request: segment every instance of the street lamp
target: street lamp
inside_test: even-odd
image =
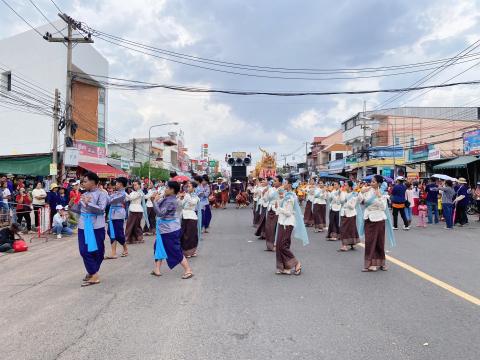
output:
[[[177,122],[167,122],[169,123],[165,123],[154,125],[152,125],[149,129],[149,144],[148,163],[148,178],[150,182],[151,180],[151,132],[152,128],[170,125],[179,125],[179,123]]]

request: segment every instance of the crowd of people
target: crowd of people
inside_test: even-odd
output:
[[[362,237],[366,238],[363,271],[370,272],[387,269],[385,261],[385,239],[389,239],[391,247],[395,245],[394,231],[399,229],[398,224],[399,214],[403,222],[403,228],[406,232],[411,228],[413,217],[418,215],[417,227],[425,227],[429,224],[438,224],[441,220],[445,221],[445,229],[452,230],[455,224],[462,227],[468,223],[466,209],[470,198],[480,203],[480,182],[475,189],[468,188],[465,178],[460,178],[455,181],[432,178],[425,182],[408,183],[401,175],[392,183],[387,183],[387,179],[379,175],[374,175],[370,181],[355,182],[351,180],[341,181],[336,180],[325,182],[318,178],[313,177],[307,182],[284,180],[279,176],[273,179],[256,179],[247,189],[253,194],[253,224],[256,228],[255,235],[266,242],[266,251],[276,251],[277,274],[301,274],[301,265],[290,250],[292,236],[302,239],[306,227],[313,227],[315,233],[326,232],[326,240],[331,241],[341,240],[339,252],[354,250]],[[305,205],[302,217],[296,216],[295,207],[299,208],[303,201]]]

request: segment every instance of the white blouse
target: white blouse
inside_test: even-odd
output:
[[[357,203],[361,202],[363,200],[363,196],[362,195],[358,193],[354,193],[342,192],[341,196],[343,205],[340,214],[342,216],[349,217],[353,217],[357,215],[356,207]]]
[[[130,203],[129,208],[129,212],[142,212],[143,214],[142,199],[144,196],[143,192],[140,190],[136,191],[132,191],[130,194],[126,194],[126,200],[131,202]]]
[[[183,200],[180,200],[180,204],[182,208],[182,218],[185,219],[197,220],[199,218],[198,217],[195,210],[196,210],[199,199],[197,196],[193,196],[190,194],[185,194]]]
[[[295,226],[294,205],[295,201],[293,197],[291,197],[287,199],[283,199],[279,200],[279,207],[277,208],[278,220],[278,224],[286,226]]]
[[[336,211],[340,211],[341,209],[342,204],[341,195],[341,191],[339,190],[335,190],[337,191],[332,191],[329,196],[331,210]]]
[[[373,222],[381,221],[386,219],[385,209],[387,208],[387,200],[386,196],[380,195],[382,196],[378,197],[374,189],[370,189],[365,193],[363,195],[364,202],[369,202],[369,200],[373,198],[375,199],[371,205],[365,207],[364,216],[364,220],[368,219]]]
[[[307,190],[307,195],[306,200],[309,201],[313,202],[315,197],[315,186],[313,185],[308,185]]]
[[[326,200],[328,197],[328,193],[325,189],[321,189],[317,188],[319,189],[315,189],[314,201],[312,202],[315,204],[326,204]]]

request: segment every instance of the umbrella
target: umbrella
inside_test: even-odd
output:
[[[371,182],[372,179],[374,175],[369,175],[365,177],[364,176],[363,181],[370,182]],[[389,177],[385,176],[382,176],[384,180],[388,183],[393,183],[393,179]]]
[[[432,176],[432,177],[443,180],[447,180],[456,181],[458,180],[455,178],[453,178],[447,175],[441,174],[435,174],[433,175]]]
[[[181,183],[185,181],[190,181],[190,178],[186,176],[180,175],[178,175],[174,177],[170,180],[173,181]]]

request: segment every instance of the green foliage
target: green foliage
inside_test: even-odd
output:
[[[169,176],[170,171],[166,169],[161,168],[151,167],[150,171],[152,179],[160,180],[164,181],[168,180],[170,175]],[[141,177],[147,178],[148,176],[149,169],[148,168],[148,162],[144,162],[140,167],[136,167],[132,168],[132,174]]]
[[[117,153],[113,152],[115,153],[111,153],[110,156],[111,158],[116,159],[121,159],[121,156]]]

